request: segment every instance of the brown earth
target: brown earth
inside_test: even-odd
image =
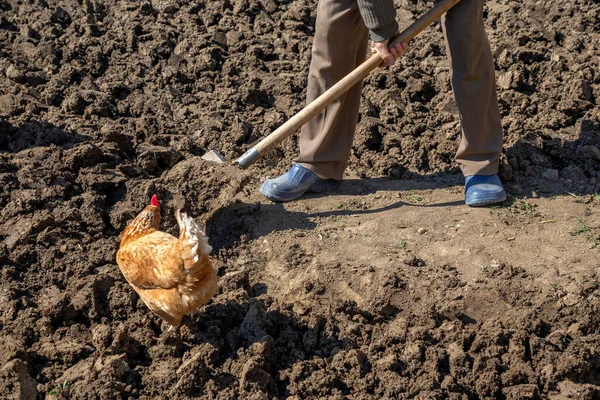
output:
[[[600,5],[585,0],[549,2],[489,0],[484,14],[494,53],[505,140],[501,174],[512,198],[500,207],[472,209],[463,205],[462,178],[453,161],[459,128],[439,23],[419,36],[396,66],[367,77],[357,133],[346,182],[332,196],[311,196],[291,204],[270,204],[256,190],[262,179],[285,171],[298,150],[293,137],[247,171],[206,163],[199,156],[215,147],[230,161],[302,108],[316,2],[277,0],[227,0],[223,2],[74,0],[0,1],[0,357],[0,398],[245,398],[595,399],[600,397],[600,116],[596,98],[599,93]],[[175,234],[174,210],[184,205],[206,225],[221,280],[217,296],[173,333],[139,301],[114,262],[120,233],[154,193],[162,200],[164,229]],[[404,0],[397,3],[400,23],[404,27],[432,4]]]

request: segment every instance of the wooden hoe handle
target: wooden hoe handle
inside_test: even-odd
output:
[[[236,160],[240,167],[245,169],[309,121],[326,107],[359,82],[369,73],[384,62],[378,54],[373,54],[364,62],[283,124]],[[402,32],[391,40],[389,47],[395,44],[409,41],[440,17],[461,0],[442,0],[433,7]]]

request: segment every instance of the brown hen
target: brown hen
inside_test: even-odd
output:
[[[148,307],[159,316],[174,327],[178,327],[183,316],[192,312],[210,300],[217,288],[217,273],[208,257],[212,249],[206,236],[191,217],[178,210],[176,216],[180,231],[179,238],[158,230],[160,219],[160,206],[155,194],[150,203],[123,231],[119,249],[117,253],[117,263],[124,276]]]

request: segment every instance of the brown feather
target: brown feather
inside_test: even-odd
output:
[[[122,235],[120,248],[117,253],[117,263],[125,278],[151,310],[173,326],[179,326],[182,317],[210,300],[217,288],[217,275],[208,254],[203,254],[203,249],[210,251],[210,247],[206,243],[206,238],[191,219],[185,220],[200,234],[200,238],[187,234],[185,223],[180,221],[180,238],[157,230],[160,219],[159,207],[148,206],[127,226]]]

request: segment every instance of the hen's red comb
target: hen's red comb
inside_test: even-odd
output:
[[[151,201],[151,205],[157,207],[159,207],[159,203],[156,195],[153,195]]]

